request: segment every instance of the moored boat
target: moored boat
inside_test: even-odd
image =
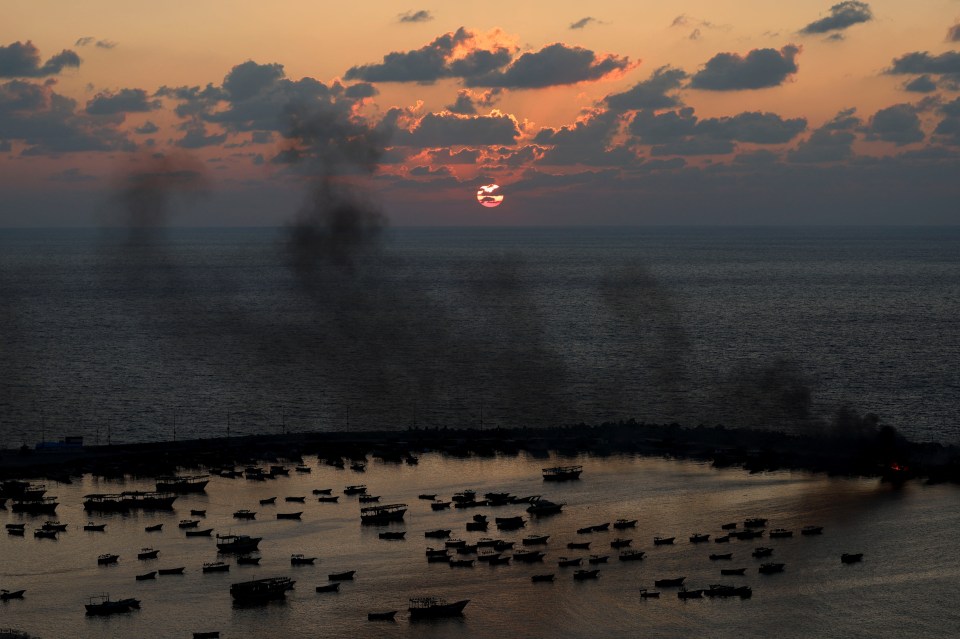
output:
[[[843,553],[841,556],[841,563],[847,564],[856,563],[862,561],[863,553]]]
[[[766,518],[756,517],[752,517],[754,518],[749,518],[744,521],[744,527],[750,527],[757,528],[766,526],[767,520]]]
[[[256,516],[256,512],[245,509],[241,509],[233,512],[232,516],[237,519],[253,520]]]
[[[391,611],[379,612],[368,612],[368,621],[394,621],[394,618],[397,612],[395,609]]]
[[[404,540],[405,538],[406,531],[390,531],[379,533],[378,538],[384,540]]]
[[[613,523],[613,527],[620,530],[630,528],[635,528],[638,520],[634,519],[632,520],[622,519],[618,519]]]
[[[0,592],[0,601],[7,601],[13,599],[22,599],[26,589],[17,590],[13,591],[5,589],[1,589]]]
[[[313,565],[317,557],[308,557],[299,553],[291,555],[290,561],[291,565]]]
[[[639,590],[641,598],[660,598],[660,592],[647,589],[648,588],[642,588]]]
[[[329,584],[321,585],[315,587],[315,592],[339,592],[340,582],[334,582]]]
[[[498,529],[503,530],[515,530],[525,526],[525,521],[522,516],[516,516],[512,517],[499,517],[495,518],[495,522]]]
[[[580,479],[583,467],[577,464],[576,466],[561,466],[546,468],[542,468],[542,474],[544,481],[567,481]]]
[[[147,526],[145,528],[145,532],[157,532],[162,530],[163,525],[161,522],[160,524],[156,524]]]
[[[690,536],[689,541],[692,543],[703,543],[709,541],[710,537],[710,534],[700,533],[695,533]]]
[[[745,575],[746,568],[733,568],[731,569],[721,569],[720,574],[726,576],[741,576]]]
[[[194,529],[189,529],[185,530],[185,537],[210,537],[213,531],[212,528],[198,530]]]
[[[336,573],[332,573],[328,575],[328,580],[333,581],[353,580],[354,576],[356,572],[354,569],[349,571],[340,572]]]
[[[626,550],[621,552],[618,556],[619,561],[635,561],[642,560],[645,556],[645,552],[640,550]]]
[[[554,573],[549,574],[536,574],[531,576],[531,581],[535,583],[540,582],[554,582]]]
[[[732,560],[732,553],[724,553],[722,554],[716,553],[708,555],[710,560]]]
[[[809,536],[814,535],[818,535],[822,534],[823,530],[823,526],[811,525],[804,525],[801,530],[801,535]]]
[[[435,501],[431,503],[431,509],[435,511],[443,510],[448,508],[452,505],[450,501]]]
[[[772,574],[782,572],[784,571],[785,564],[781,563],[774,563],[764,563],[759,566],[758,572],[762,574]]]
[[[259,565],[261,558],[260,556],[239,556],[235,559],[238,565]]]
[[[318,499],[318,503],[337,503],[339,499],[339,495],[321,495]]]
[[[105,531],[106,523],[96,524],[91,521],[84,525],[83,528],[84,531],[97,531],[101,532]]]
[[[424,536],[426,538],[447,538],[450,534],[452,529],[435,529],[437,530],[425,531]]]
[[[547,544],[549,539],[550,535],[532,535],[525,537],[521,540],[521,544],[525,546],[536,545],[542,545]]]
[[[793,531],[781,528],[769,530],[769,538],[789,538],[793,536]]]
[[[674,543],[675,537],[668,537],[656,536],[654,539],[654,545],[671,545]]]
[[[107,594],[95,597],[91,597],[89,603],[85,604],[86,615],[106,615],[129,612],[140,607],[140,601],[132,598],[127,598],[119,600],[111,600]]]
[[[119,555],[114,554],[102,554],[98,556],[97,561],[98,565],[106,565],[118,563]]]
[[[592,569],[590,570],[578,570],[573,573],[573,579],[577,581],[587,580],[592,579],[598,579],[599,569]]]
[[[150,548],[142,548],[138,554],[138,560],[143,560],[156,559],[158,556],[159,550],[154,549]]]
[[[411,620],[426,618],[430,618],[456,616],[462,615],[464,609],[470,600],[463,600],[451,603],[447,603],[445,599],[438,597],[418,597],[416,598],[411,598],[408,610]]]
[[[258,549],[259,542],[262,541],[262,537],[254,537],[246,535],[240,535],[232,534],[224,535],[216,534],[216,545],[219,553],[247,553]]]
[[[178,493],[179,494],[204,492],[209,480],[209,475],[195,475],[193,476],[172,476],[158,477],[156,483],[156,492]]]
[[[254,604],[284,598],[287,591],[293,588],[295,581],[288,577],[271,577],[267,578],[235,583],[230,586],[230,593],[237,604]]]
[[[214,562],[207,562],[203,563],[202,568],[202,573],[225,572],[229,571],[230,565],[220,561],[216,561]]]
[[[677,587],[681,586],[685,580],[685,576],[680,577],[655,579],[654,586],[659,588],[666,587]]]
[[[276,513],[276,519],[293,520],[301,520],[302,511],[298,511],[296,512],[280,513]]]
[[[366,485],[353,485],[345,487],[343,493],[346,495],[350,495],[361,494],[366,493],[367,489]]]
[[[181,567],[167,568],[162,568],[158,569],[158,574],[162,576],[169,575],[181,575],[184,573],[185,567]]]
[[[41,497],[33,499],[21,499],[13,501],[11,507],[12,512],[34,514],[54,514],[59,503],[54,495],[49,497]]]
[[[558,560],[558,566],[563,567],[580,566],[582,562],[582,558],[574,558],[560,557]]]
[[[156,578],[157,571],[153,571],[146,573],[134,576],[137,581],[151,580]]]
[[[394,504],[373,506],[362,508],[360,512],[362,524],[383,524],[395,521],[402,521],[407,509],[407,504]]]
[[[565,504],[556,502],[538,496],[530,499],[530,504],[526,509],[528,513],[538,516],[551,515],[560,513]]]

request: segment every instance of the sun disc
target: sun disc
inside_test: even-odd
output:
[[[499,193],[500,187],[496,184],[491,184],[487,185],[484,185],[479,188],[476,195],[477,201],[483,206],[489,208],[494,208],[500,205],[504,201],[504,196]]]

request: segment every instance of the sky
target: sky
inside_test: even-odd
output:
[[[795,0],[690,0],[672,3],[640,1],[435,3],[199,0],[150,3],[115,0],[3,0],[0,52],[0,227],[91,226],[115,224],[115,202],[130,180],[145,175],[190,176],[171,195],[169,225],[276,226],[294,218],[312,184],[327,180],[347,185],[375,204],[393,225],[652,225],[959,224],[960,220],[960,0]],[[475,196],[480,185],[498,183],[505,200],[495,208],[479,206]]]

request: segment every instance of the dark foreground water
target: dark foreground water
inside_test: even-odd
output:
[[[131,442],[242,433],[421,426],[530,425],[628,419],[797,429],[821,427],[841,405],[875,414],[917,440],[960,441],[960,229],[891,229],[691,229],[405,229],[388,232],[381,247],[291,250],[281,229],[177,230],[154,236],[92,231],[0,231],[0,279],[3,377],[0,381],[0,445],[15,446],[77,433],[90,442]]]
[[[193,631],[218,630],[225,639],[244,637],[706,637],[875,638],[956,637],[960,622],[956,601],[960,556],[955,539],[960,520],[955,487],[909,484],[898,491],[875,480],[852,480],[783,472],[754,474],[693,463],[620,457],[564,459],[585,465],[582,481],[559,484],[542,483],[539,468],[559,460],[516,457],[453,459],[426,453],[417,467],[371,463],[366,474],[337,470],[307,459],[314,472],[265,482],[214,477],[205,494],[179,498],[175,512],[90,517],[107,523],[106,533],[82,532],[88,518],[79,504],[84,493],[153,487],[146,481],[99,483],[88,477],[71,485],[49,485],[61,502],[57,517],[70,527],[57,541],[34,539],[30,533],[45,517],[22,517],[0,509],[0,523],[27,522],[26,538],[0,537],[0,588],[27,589],[25,600],[0,603],[0,626],[17,627],[44,638],[188,638]],[[424,548],[443,543],[423,536],[424,530],[452,528],[455,536],[474,542],[485,534],[465,532],[465,524],[476,512],[496,516],[527,515],[520,506],[434,511],[416,495],[428,492],[446,496],[465,489],[543,495],[568,503],[562,515],[529,521],[523,531],[488,534],[517,542],[528,534],[550,534],[545,563],[456,569],[426,562]],[[231,565],[228,574],[202,574],[201,564],[217,559],[214,538],[186,538],[175,524],[193,509],[207,509],[200,526],[263,537],[260,567]],[[320,504],[310,494],[313,488],[334,488],[363,482],[386,503],[409,503],[405,522],[385,528],[360,526],[357,498],[341,496],[341,504]],[[233,609],[228,591],[232,582],[284,574],[298,581],[285,602],[247,609]],[[768,526],[794,529],[795,538],[692,544],[686,540],[693,532],[720,533],[720,524],[755,516],[768,517]],[[753,598],[678,600],[675,589],[661,588],[661,599],[641,600],[639,590],[659,578],[683,576],[691,589],[721,583],[752,585]],[[409,597],[429,594],[471,600],[462,619],[410,622],[405,611]],[[88,595],[141,598],[142,610],[106,618],[84,617]],[[558,556],[585,557],[591,554],[611,554],[597,581],[574,582],[571,568],[558,568]],[[787,564],[782,574],[761,575],[751,551],[760,544],[774,548],[773,560]],[[632,537],[632,547],[648,552],[643,562],[619,562],[609,544],[615,536]],[[640,519],[635,530],[577,535],[578,528],[620,518]],[[329,573],[356,569],[356,581],[343,583],[338,594],[315,593]],[[134,575],[172,566],[186,566],[185,574],[137,582]],[[399,609],[396,623],[367,622],[366,612]],[[292,552],[319,557],[315,566],[290,567]],[[135,555],[143,546],[161,550],[158,561],[138,561]],[[257,511],[257,520],[243,523],[230,516],[238,507]],[[378,531],[407,530],[406,541],[380,541]],[[806,524],[824,525],[823,536],[801,537],[797,529]],[[303,510],[302,521],[277,521],[275,512]],[[840,553],[864,552],[862,564],[842,565]],[[745,577],[720,577],[720,567],[747,567]],[[97,566],[98,554],[120,554],[118,566]],[[554,584],[530,583],[531,574],[555,572]],[[653,546],[654,535],[677,536],[675,546]],[[733,561],[709,561],[709,553],[733,552]],[[591,550],[567,550],[570,541],[591,541]],[[307,495],[304,505],[282,503],[285,496]],[[277,495],[278,506],[259,506],[258,499]],[[163,522],[162,533],[145,533],[144,526]]]

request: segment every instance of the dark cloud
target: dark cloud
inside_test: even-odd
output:
[[[732,141],[707,137],[687,137],[662,144],[654,145],[651,150],[651,154],[656,157],[669,156],[727,155],[733,152],[736,147]]]
[[[940,110],[943,114],[950,116],[955,116],[960,117],[960,98],[957,98],[952,101],[941,105]]]
[[[535,52],[524,53],[512,62],[507,68],[464,78],[467,86],[483,86],[522,89],[574,84],[586,81],[598,80],[612,73],[625,70],[630,67],[629,59],[612,54],[598,55],[591,50],[555,43]]]
[[[139,134],[143,134],[147,135],[155,133],[159,131],[159,127],[151,121],[147,121],[142,125],[134,129],[135,132]]]
[[[416,11],[408,11],[398,15],[398,21],[401,23],[419,23],[431,21],[435,17],[427,10],[418,10]]]
[[[252,61],[248,61],[232,68],[230,72],[225,76],[222,87],[231,101],[241,101],[246,100],[271,87],[284,77],[283,64],[259,64]]]
[[[75,42],[75,46],[82,47],[86,46],[95,42],[95,38],[87,36],[88,37],[84,37],[78,38]]]
[[[956,146],[960,146],[960,98],[957,98],[952,101],[944,104],[939,107],[939,112],[945,116],[938,124],[934,131],[934,135],[940,142]]]
[[[800,47],[788,44],[778,51],[770,48],[751,50],[745,57],[735,53],[720,53],[709,60],[704,67],[691,78],[690,88],[722,91],[766,88],[780,85],[792,74],[799,70],[795,59],[800,52]]]
[[[856,24],[867,22],[873,19],[872,12],[868,3],[855,0],[845,0],[832,6],[829,15],[806,25],[800,32],[806,34],[819,34],[846,29]]]
[[[814,131],[810,136],[787,154],[787,158],[790,162],[803,164],[825,162],[838,162],[849,158],[853,155],[852,144],[857,139],[853,130],[861,124],[860,119],[854,116],[854,109],[848,109],[841,112],[830,121]]]
[[[132,112],[146,112],[160,108],[161,104],[159,100],[150,100],[146,92],[141,89],[122,89],[116,93],[107,91],[99,93],[92,99],[88,101],[85,109],[88,114],[95,115],[109,115]]]
[[[70,168],[51,174],[49,178],[51,181],[71,183],[77,183],[94,181],[98,180],[95,176],[83,173],[81,169],[74,167],[75,168]]]
[[[678,142],[694,134],[698,120],[691,106],[677,110],[658,113],[651,110],[640,111],[634,115],[630,122],[629,130],[642,144],[657,145]]]
[[[118,46],[117,43],[109,40],[98,40],[95,45],[96,47],[104,49],[110,50]]]
[[[344,90],[344,96],[353,99],[364,99],[376,96],[379,92],[373,84],[362,82],[347,86]]]
[[[224,143],[227,138],[227,134],[207,134],[207,130],[205,126],[202,122],[191,121],[181,125],[181,129],[186,132],[183,137],[175,141],[176,146],[189,149],[193,149],[211,146],[217,146]]]
[[[28,155],[42,155],[78,151],[133,150],[135,146],[117,126],[123,118],[92,116],[77,111],[76,101],[56,93],[51,83],[36,84],[20,80],[13,80],[0,85],[0,139],[23,141],[28,146],[22,153]]]
[[[947,37],[947,41],[952,42],[960,42],[960,23],[954,25],[948,29]]]
[[[79,67],[81,59],[74,51],[64,50],[51,58],[41,65],[39,51],[30,41],[23,43],[18,41],[6,46],[0,46],[0,78],[35,77],[41,77],[59,74],[65,67]]]
[[[0,152],[10,152],[12,149],[12,145],[9,140],[0,140]]]
[[[807,122],[805,118],[784,119],[775,113],[746,112],[730,117],[710,118],[705,120],[701,120],[697,126],[698,133],[718,138],[758,144],[775,144],[788,142],[805,130],[807,126]]]
[[[449,168],[442,166],[435,169],[425,165],[421,165],[412,168],[408,171],[409,175],[416,177],[427,177],[431,178],[436,177],[450,177],[452,174]]]
[[[520,135],[517,122],[509,116],[500,114],[484,116],[464,116],[446,113],[429,113],[421,118],[411,130],[399,129],[394,138],[394,143],[399,146],[433,147],[507,145],[513,144]]]
[[[892,67],[886,71],[891,74],[908,74],[915,75],[919,74],[948,75],[960,77],[960,51],[948,51],[935,56],[927,52],[911,52],[893,60]]]
[[[497,150],[498,155],[495,162],[497,166],[516,168],[530,166],[540,162],[546,153],[545,149],[537,145],[526,145],[518,149],[503,147]]]
[[[480,156],[480,151],[472,149],[461,149],[460,151],[454,152],[447,148],[442,148],[429,152],[429,155],[431,163],[444,165],[449,164],[476,164]]]
[[[268,131],[254,131],[251,136],[251,142],[254,144],[268,144],[273,142],[274,136],[272,132]]]
[[[905,91],[920,93],[930,93],[937,90],[937,85],[935,81],[931,79],[929,75],[922,75],[906,83],[904,86]]]
[[[866,128],[867,139],[892,142],[899,146],[922,141],[925,136],[921,128],[921,124],[915,106],[908,104],[898,104],[877,111],[871,119]]]
[[[568,29],[575,30],[582,29],[591,24],[602,24],[601,20],[588,16],[570,24]]]
[[[361,80],[371,82],[414,82],[429,84],[445,78],[481,75],[507,65],[512,58],[513,50],[502,46],[495,46],[489,49],[480,48],[476,45],[474,33],[462,27],[456,31],[442,35],[420,49],[404,52],[392,52],[384,56],[382,63],[354,66],[346,71],[344,78],[348,80]],[[459,55],[460,50],[471,47],[466,55]]]
[[[472,115],[477,113],[477,107],[489,108],[494,104],[502,93],[502,89],[496,88],[484,92],[479,93],[466,89],[458,91],[457,98],[453,104],[446,106],[446,109],[453,113],[465,115]]]
[[[677,110],[658,113],[651,111],[639,111],[632,119],[628,130],[643,144],[652,145],[651,153],[655,156],[676,155],[719,155],[731,153],[735,150],[734,142],[744,142],[758,144],[778,144],[788,142],[806,129],[806,119],[800,118],[786,120],[774,113],[746,112],[732,116],[699,120],[690,107]]]
[[[638,83],[623,93],[609,95],[604,99],[610,108],[622,111],[644,109],[660,109],[676,107],[681,104],[680,99],[675,95],[667,95],[680,89],[682,82],[689,76],[684,70],[664,66],[655,70],[648,79]]]
[[[633,150],[621,144],[616,144],[613,139],[621,122],[619,115],[612,111],[599,111],[579,120],[575,124],[555,129],[548,127],[540,130],[533,139],[534,144],[550,147],[542,156],[540,163],[545,165],[626,166],[638,163],[637,155]]]

